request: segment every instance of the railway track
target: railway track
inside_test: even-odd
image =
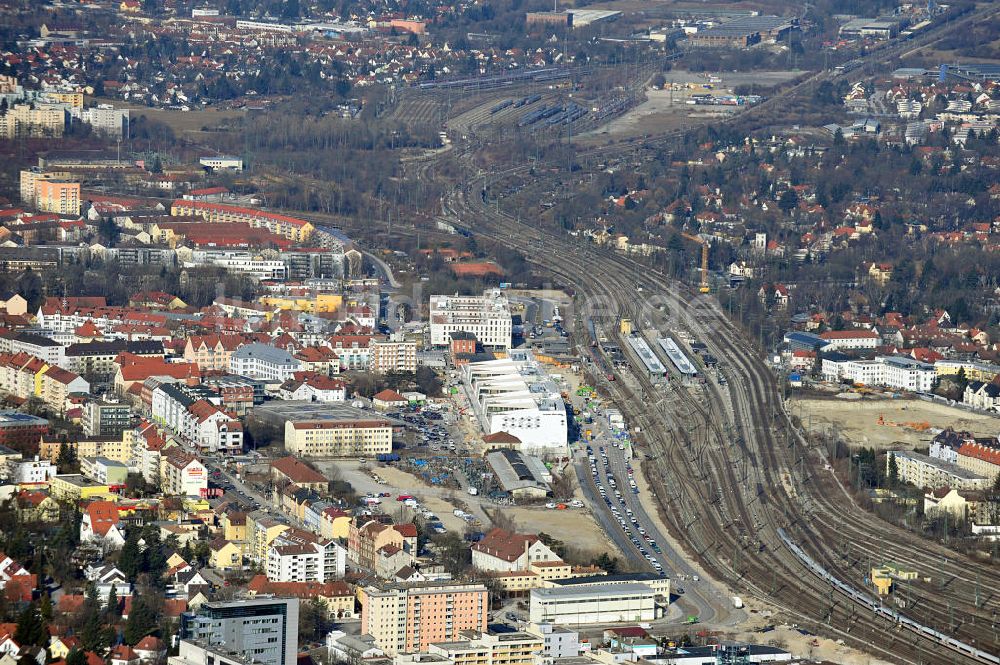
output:
[[[780,489],[792,483],[796,474],[803,477],[813,468],[798,461],[804,452],[786,432],[792,447],[771,445],[775,430],[770,422],[778,412],[766,395],[774,394],[773,378],[752,357],[725,348],[701,326],[695,324],[695,335],[701,334],[715,353],[743,372],[762,390],[731,390],[738,436],[734,447],[704,407],[689,397],[681,400],[689,407],[688,416],[700,412],[702,425],[713,434],[699,443],[684,429],[673,428],[658,412],[633,409],[629,416],[647,432],[664,432],[667,436],[645,437],[662,476],[661,483],[677,498],[664,507],[670,523],[693,551],[718,577],[732,587],[764,598],[794,593],[794,601],[782,607],[792,616],[821,625],[872,650],[874,641],[895,647],[880,650],[883,656],[905,662],[933,662],[941,657],[941,647],[927,640],[901,640],[895,626],[885,618],[863,615],[863,608],[834,597],[830,588],[804,574],[803,566],[782,548],[777,529],[790,529],[823,561],[827,549],[821,534],[801,524],[799,496]],[[634,301],[633,284],[643,284],[648,290],[658,287],[647,271],[639,272],[635,266],[621,266],[622,258],[586,251],[574,258],[574,247],[558,251],[557,239],[482,206],[453,210],[457,217],[489,216],[508,237],[519,237],[552,247],[536,260],[577,288],[584,299],[606,298],[623,307]],[[578,267],[582,258],[603,275],[599,287],[582,279]],[[770,489],[765,501],[747,494],[759,482]],[[636,377],[645,393],[652,394],[656,388],[640,374]],[[709,490],[712,486],[732,490],[716,501]],[[618,394],[619,403],[643,404],[632,395]],[[733,470],[741,463],[748,469],[747,479],[741,481]],[[727,321],[714,320],[728,334],[738,334]],[[714,506],[712,511],[693,512],[693,506]],[[686,304],[681,294],[674,294],[676,308]],[[694,447],[701,451],[693,455],[676,454]],[[859,624],[872,633],[858,638]],[[738,423],[756,424],[740,431]],[[752,353],[752,348],[740,345],[740,351]],[[885,530],[886,524],[875,524],[876,529]],[[717,393],[711,402],[716,403],[722,398]],[[797,580],[794,585],[776,580]]]
[[[995,653],[1000,647],[995,626],[1000,599],[993,570],[893,527],[858,509],[826,470],[824,457],[795,431],[781,401],[774,378],[760,359],[760,353],[710,298],[686,290],[658,272],[607,251],[603,251],[504,212],[485,199],[486,185],[524,174],[529,167],[521,165],[486,173],[476,167],[475,146],[465,145],[451,153],[470,177],[443,200],[443,215],[449,222],[524,252],[536,264],[576,291],[581,306],[590,306],[604,330],[616,330],[617,316],[629,315],[637,322],[656,315],[636,302],[637,287],[664,300],[680,326],[705,343],[712,354],[726,362],[728,390],[709,383],[698,397],[678,386],[663,395],[642,371],[632,373],[640,394],[634,394],[626,381],[599,381],[633,424],[642,426],[641,442],[653,461],[643,465],[665,523],[693,557],[730,589],[769,601],[792,620],[837,637],[887,659],[904,663],[984,662],[927,636],[905,632],[898,623],[842,594],[811,570],[786,544],[784,533],[835,577],[859,587],[861,557],[872,555],[878,563],[888,559],[945,582],[935,589],[913,586],[904,614],[945,634]],[[577,161],[594,163],[630,153],[668,148],[685,137],[683,129],[651,138],[640,138],[578,152]],[[766,120],[769,110],[808,92],[822,81],[849,75],[845,70],[813,73],[776,97],[733,118]],[[946,26],[949,31],[995,14],[1000,8],[987,6]],[[888,59],[920,45],[912,41],[883,49],[871,59]],[[431,163],[412,165],[417,178],[426,172]],[[576,334],[585,335],[585,320],[580,319]],[[849,543],[850,552],[839,551],[838,543]],[[941,38],[936,32],[923,42]]]

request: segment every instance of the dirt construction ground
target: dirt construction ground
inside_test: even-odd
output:
[[[857,446],[871,446],[882,449],[902,445],[906,447],[926,447],[938,431],[951,427],[957,430],[966,430],[977,436],[996,436],[1000,431],[1000,418],[919,400],[891,400],[793,399],[788,402],[788,413],[799,418],[807,430],[819,433],[838,432],[851,444]],[[907,426],[929,424],[929,428],[922,431],[917,427]],[[880,415],[887,424],[895,422],[896,426],[878,423]]]
[[[483,523],[475,528],[486,529],[491,527],[486,511],[500,510],[512,518],[520,530],[530,533],[544,532],[585,554],[593,556],[608,551],[611,546],[603,532],[587,509],[550,510],[543,507],[507,506],[501,507],[479,497],[470,496],[462,490],[430,487],[403,469],[393,465],[366,464],[363,469],[356,461],[323,462],[318,465],[329,477],[337,477],[351,483],[355,490],[361,494],[372,492],[389,492],[391,496],[383,500],[382,511],[400,518],[399,511],[403,510],[402,518],[410,520],[414,512],[403,508],[395,499],[398,494],[413,494],[423,506],[435,513],[449,531],[464,533],[469,526],[452,513],[457,506],[471,512]],[[370,478],[372,470],[386,482],[380,485]]]

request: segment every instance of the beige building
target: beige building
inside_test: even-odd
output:
[[[369,345],[369,368],[371,372],[382,374],[395,373],[415,373],[417,368],[417,356],[416,341],[373,340]]]
[[[1000,473],[1000,448],[974,443],[963,443],[957,451],[957,462],[959,466],[977,475],[995,480]]]
[[[79,182],[71,182],[64,180],[38,180],[35,184],[36,193],[35,200],[35,206],[38,210],[63,215],[70,215],[79,216],[81,208],[81,186]]]
[[[341,457],[373,455],[392,452],[392,427],[389,421],[375,418],[368,420],[331,420],[298,422],[286,421],[284,442],[287,452],[303,457]]]
[[[68,180],[71,176],[70,172],[61,171],[45,172],[33,167],[33,169],[20,170],[20,197],[22,201],[32,206],[36,206],[36,182],[43,180]]]
[[[61,137],[65,130],[68,115],[66,106],[60,105],[37,104],[33,106],[28,104],[17,104],[4,115],[0,117],[0,137],[9,139],[21,137]]]
[[[488,590],[484,585],[446,582],[393,584],[379,588],[374,586],[365,587],[361,593],[362,610],[361,633],[372,635],[381,649],[391,656],[403,652],[426,652],[431,644],[460,640],[464,631],[473,630],[481,632],[486,631],[489,612]]]
[[[544,646],[542,638],[525,632],[495,633],[480,633],[476,631],[466,631],[460,640],[429,645],[428,653],[444,656],[458,665],[534,665],[536,656],[542,652]]]
[[[76,109],[82,109],[84,105],[84,93],[77,91],[73,92],[69,91],[55,91],[51,92],[47,92],[43,95],[54,103],[67,104]]]

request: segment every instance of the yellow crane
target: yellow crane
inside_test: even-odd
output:
[[[708,259],[709,247],[707,242],[702,238],[698,236],[682,232],[682,237],[701,244],[701,278],[699,288],[699,292],[704,293],[709,293],[710,289],[708,283]]]

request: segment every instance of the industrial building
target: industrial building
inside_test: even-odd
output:
[[[526,456],[516,450],[504,449],[487,454],[487,461],[494,472],[501,487],[515,499],[542,499],[549,495],[551,488],[549,483],[552,479],[551,474],[539,458],[531,456]]]
[[[547,588],[531,589],[530,596],[529,620],[533,623],[550,622],[557,625],[574,625],[647,622],[657,618],[656,593],[649,585],[638,583],[616,584],[585,584],[564,586],[557,588]]]
[[[641,361],[650,378],[661,378],[667,375],[667,370],[643,338],[634,333],[626,338],[628,344]]]
[[[899,33],[900,27],[900,21],[893,17],[880,17],[876,18],[856,18],[848,21],[839,28],[839,36],[845,38],[860,38],[891,39]]]
[[[797,29],[797,21],[792,18],[765,15],[740,17],[726,22],[718,26],[699,31],[689,36],[688,41],[691,46],[704,47],[746,48],[759,43],[774,43],[785,39],[791,31]]]
[[[550,379],[529,351],[520,349],[510,351],[509,358],[469,363],[463,366],[461,371],[464,387],[484,434],[506,432],[520,439],[522,451],[538,454],[563,454],[566,448],[568,433],[568,418],[559,387]]]
[[[510,349],[513,328],[510,305],[506,294],[499,289],[489,289],[481,296],[434,295],[430,296],[430,325],[431,345],[436,346],[448,346],[451,341],[451,333],[458,332],[471,333],[484,348],[501,349]]]

